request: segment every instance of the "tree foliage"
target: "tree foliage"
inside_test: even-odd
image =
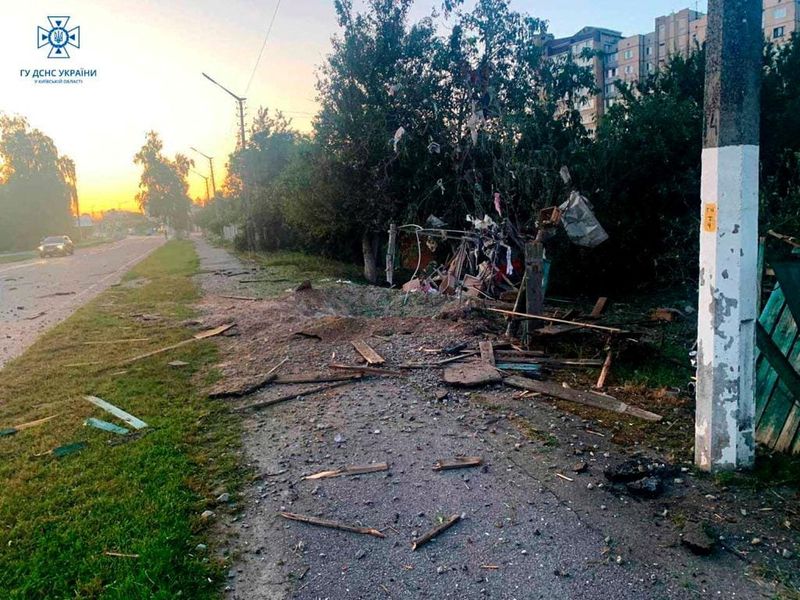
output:
[[[37,129],[32,129],[25,117],[0,115],[0,216],[0,250],[21,249],[32,249],[43,236],[70,233],[73,227],[71,208],[77,196],[76,188],[77,184],[74,165],[71,159],[60,155],[52,139]]]
[[[134,163],[143,167],[136,200],[143,211],[150,216],[179,231],[189,230],[189,212],[191,201],[188,195],[188,183],[186,178],[193,161],[178,153],[173,160],[163,155],[163,144],[157,132],[151,131],[146,134],[146,142],[134,157]]]

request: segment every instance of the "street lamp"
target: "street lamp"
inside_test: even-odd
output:
[[[216,196],[216,190],[214,174],[213,163],[213,157],[206,154],[200,151],[194,147],[190,147],[191,150],[197,153],[206,158],[209,162],[211,183],[212,191],[215,198]]]
[[[222,89],[231,96],[238,102],[239,109],[240,131],[240,147],[244,149],[245,141],[244,114],[244,103],[246,99],[237,95],[205,73],[201,73],[204,77]]]
[[[210,200],[209,193],[209,177],[204,175],[201,173],[193,169],[189,169],[197,175],[205,180],[206,194],[206,204],[208,204]]]

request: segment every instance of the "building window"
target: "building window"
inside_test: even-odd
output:
[[[786,7],[781,7],[774,9],[773,16],[776,19],[783,19],[787,17],[788,11]]]
[[[649,46],[646,49],[646,55],[649,56],[652,54],[652,48],[653,47]]]
[[[633,58],[633,51],[631,50],[626,50],[624,53],[624,58],[627,60],[629,60]]]
[[[608,76],[609,78],[616,77],[617,75],[617,70],[616,68],[612,68],[608,70]]]
[[[632,65],[627,65],[625,68],[625,73],[627,74],[631,74],[633,71],[633,69]]]
[[[773,39],[775,39],[783,37],[785,29],[782,25],[781,27],[777,27],[773,29]]]

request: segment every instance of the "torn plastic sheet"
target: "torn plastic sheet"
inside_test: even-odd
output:
[[[394,152],[397,153],[398,151],[398,145],[402,139],[405,133],[404,127],[400,126],[395,132],[393,138],[393,142]]]
[[[577,245],[585,247],[594,248],[608,239],[608,235],[594,215],[591,203],[577,191],[573,191],[567,201],[559,207],[561,214],[561,221],[570,240]]]
[[[476,230],[487,230],[496,225],[490,216],[486,215],[483,219],[479,219],[468,214],[466,217],[467,222],[471,224]]]

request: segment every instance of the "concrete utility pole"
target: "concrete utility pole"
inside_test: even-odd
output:
[[[194,147],[190,147],[190,149],[204,157],[209,161],[210,174],[212,190],[214,198],[216,195],[216,189],[214,176],[213,163],[213,157],[205,154]]]
[[[236,100],[238,104],[238,113],[240,125],[239,147],[243,148],[246,140],[245,136],[244,115],[245,117],[244,108],[244,103],[247,99],[245,97],[241,97],[234,93],[224,86],[206,74],[202,73],[204,77],[222,89]]]
[[[755,455],[754,424],[755,403],[754,358],[757,288],[760,90],[762,46],[762,0],[709,0],[705,102],[704,145],[702,160],[697,391],[696,400],[695,463],[700,468],[707,471],[752,467]]]
[[[201,173],[193,169],[191,169],[191,171],[203,179],[204,179],[205,183],[206,193],[206,205],[210,202],[209,189],[209,177],[204,175]]]

